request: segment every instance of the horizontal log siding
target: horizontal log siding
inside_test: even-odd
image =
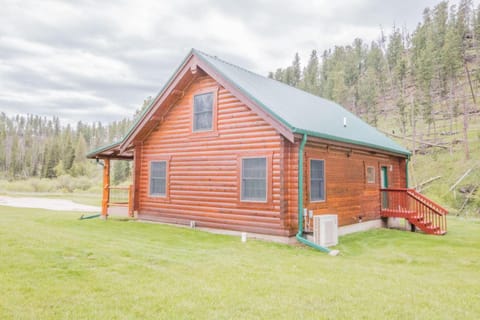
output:
[[[298,149],[300,142],[297,138],[294,144],[285,139],[283,140],[284,160],[284,168],[283,172],[284,188],[284,196],[282,209],[286,218],[285,221],[285,225],[292,237],[297,231],[298,225]]]
[[[192,133],[192,105],[193,97],[197,92],[218,85],[212,78],[204,76],[198,79],[185,91],[185,95],[170,110],[162,121],[143,143],[139,176],[139,218],[186,224],[193,219],[198,226],[281,235],[289,234],[290,225],[281,214],[282,203],[280,194],[281,186],[280,174],[284,159],[281,152],[283,138],[268,124],[225,89],[219,88],[217,100],[217,131],[210,134]],[[271,202],[267,204],[244,203],[239,201],[240,186],[239,177],[239,159],[243,156],[271,156]],[[149,161],[165,156],[169,156],[168,195],[167,199],[148,197],[149,173]]]
[[[391,156],[375,154],[355,150],[330,147],[313,143],[307,143],[305,150],[306,154],[304,165],[306,169],[304,183],[304,204],[310,210],[314,210],[314,214],[322,214],[333,213],[338,215],[340,226],[353,224],[359,222],[359,216],[363,217],[361,221],[366,221],[380,218],[380,169],[383,165],[388,167],[388,178],[390,187],[405,187],[405,159]],[[324,202],[310,202],[310,159],[321,159],[325,160],[326,197]],[[375,183],[366,183],[366,166],[373,166],[375,170]]]

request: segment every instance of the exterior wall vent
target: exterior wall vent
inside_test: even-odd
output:
[[[337,215],[333,214],[329,214],[327,215],[318,215],[314,216],[314,243],[318,245],[326,247],[338,245],[338,219]]]

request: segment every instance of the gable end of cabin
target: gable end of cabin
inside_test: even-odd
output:
[[[180,98],[161,117],[160,121],[141,142],[135,145],[139,168],[135,178],[137,196],[136,209],[140,219],[161,221],[188,225],[193,220],[198,227],[218,228],[286,236],[291,234],[287,227],[286,209],[282,194],[282,169],[285,165],[283,153],[284,139],[278,131],[211,77],[199,69],[199,75],[183,91]]]

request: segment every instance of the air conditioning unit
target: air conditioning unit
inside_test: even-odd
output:
[[[314,243],[321,246],[325,247],[334,246],[338,244],[338,220],[337,215],[331,214],[326,215],[318,215],[314,216]]]

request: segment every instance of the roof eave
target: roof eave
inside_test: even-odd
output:
[[[167,92],[169,87],[171,87],[180,73],[182,69],[186,66],[194,55],[194,49],[191,49],[189,53],[185,57],[182,62],[177,68],[169,79],[150,103],[144,110],[137,118],[135,122],[127,133],[123,138],[120,143],[120,149],[122,152],[126,150],[133,141],[136,134],[142,126],[141,125],[144,121],[147,116],[154,108],[154,107],[165,93]]]
[[[107,145],[102,146],[91,151],[85,156],[90,159],[94,159],[98,157],[98,155],[104,152],[119,146],[121,142],[122,141],[116,141],[118,142],[111,143]]]
[[[402,156],[408,158],[412,155],[408,150],[400,150],[386,147],[364,142],[354,140],[335,136],[327,134],[324,134],[308,130],[301,129],[297,128],[294,128],[293,131],[295,133],[303,134],[328,140],[355,145],[368,148],[391,153]]]

